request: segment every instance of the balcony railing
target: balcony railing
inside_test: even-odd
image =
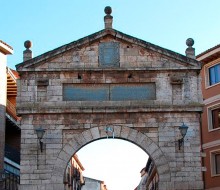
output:
[[[20,182],[20,177],[10,173],[5,172],[4,174],[4,178],[1,180],[0,181],[0,189],[3,190],[18,190],[18,186]]]

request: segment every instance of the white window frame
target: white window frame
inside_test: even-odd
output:
[[[220,127],[216,128],[213,128],[212,114],[212,110],[214,110],[220,108],[220,103],[218,104],[217,104],[207,107],[207,112],[208,126],[208,131],[210,132],[218,130],[220,130]]]
[[[216,65],[220,65],[220,62],[216,62],[215,64],[208,64],[207,67],[206,65],[204,70],[205,74],[204,72],[205,76],[204,74],[205,78],[205,88],[207,89],[215,86],[219,84],[220,84],[220,82],[216,83],[212,85],[210,85],[210,81],[209,70],[210,68],[216,66]]]
[[[211,176],[212,177],[220,176],[220,172],[218,175],[216,172],[216,165],[215,156],[216,154],[220,154],[220,149],[215,149],[217,150],[210,151],[210,162]]]

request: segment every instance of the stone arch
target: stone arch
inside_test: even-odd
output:
[[[134,129],[128,127],[122,126],[111,126],[114,128],[114,132],[115,138],[123,139],[135,144],[141,148],[151,157],[154,162],[158,172],[159,176],[159,187],[170,182],[171,178],[170,172],[170,168],[166,158],[164,154],[158,145],[154,142],[146,135]],[[65,144],[61,150],[54,164],[54,169],[53,167],[52,173],[51,184],[53,184],[56,190],[60,188],[60,190],[63,185],[63,179],[67,163],[74,154],[83,147],[88,144],[96,140],[106,138],[105,127],[107,126],[101,126],[99,127],[95,127],[87,130],[76,136]]]

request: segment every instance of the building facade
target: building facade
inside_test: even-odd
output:
[[[202,116],[202,133],[201,137],[202,141],[202,147],[204,152],[206,156],[203,159],[203,163],[207,170],[204,173],[205,189],[220,189],[220,45],[218,45],[204,52],[197,56],[197,60],[201,61],[202,63],[201,78],[202,76],[202,90],[204,101],[204,110]]]
[[[78,158],[78,157],[75,153],[73,157],[72,157],[67,165],[64,182],[65,186],[64,190],[81,190],[83,185],[85,185],[85,180],[83,176],[84,167],[83,166]]]
[[[6,121],[5,142],[5,162],[4,166],[5,170],[9,173],[15,174],[16,176],[20,176],[20,166],[19,168],[20,162],[20,147],[21,131],[19,126],[20,118],[16,114],[16,106],[17,86],[16,81],[19,77],[17,72],[16,71],[9,68],[7,68],[7,93],[6,114]]]
[[[105,185],[104,181],[99,180],[87,177],[85,177],[85,184],[82,188],[82,190],[107,190],[107,186]]]
[[[3,173],[4,167],[4,157],[5,139],[5,119],[6,111],[7,93],[7,76],[6,72],[7,56],[13,53],[13,48],[4,42],[0,40],[0,74],[1,78],[0,83],[1,88],[0,99],[0,173]],[[2,176],[0,174],[0,176],[0,181]]]
[[[19,125],[20,119],[16,114],[16,103],[17,89],[17,85],[16,81],[19,77],[17,72],[16,71],[9,68],[7,68],[7,92],[6,113],[6,117],[5,115],[6,120],[5,131],[5,145],[4,166],[4,177],[5,175],[4,184],[4,188],[8,190],[16,190],[18,189],[18,185],[20,181],[20,147],[21,131]]]
[[[158,183],[159,179],[156,169],[155,165],[152,160],[152,159],[149,158],[147,163],[146,166],[146,171],[147,175],[146,182],[146,190],[158,190]]]
[[[16,81],[19,77],[16,71],[6,67],[6,54],[11,54],[13,51],[11,47],[4,42],[0,41],[1,61],[0,69],[1,75],[1,83],[0,81],[1,88],[0,99],[1,103],[0,104],[1,110],[0,123],[1,123],[0,127],[1,131],[0,136],[0,145],[1,149],[0,152],[3,156],[0,160],[1,170],[0,181],[0,189],[17,190],[18,188],[20,172],[20,141],[21,131],[18,125],[20,118],[16,114],[16,104],[17,88]]]
[[[158,190],[158,186],[159,178],[155,165],[150,157],[147,162],[146,167],[143,168],[140,173],[141,173],[141,180],[139,184],[135,190]]]
[[[57,190],[64,189],[64,177],[67,165],[71,157],[81,148],[89,143],[106,137],[123,139],[133,143],[140,147],[152,158],[159,176],[158,188],[162,190],[181,189],[203,189],[203,184],[200,146],[200,116],[202,109],[202,100],[199,74],[201,66],[195,57],[192,40],[188,40],[188,47],[185,56],[150,43],[125,34],[112,28],[112,22],[111,7],[105,9],[106,16],[104,17],[105,29],[60,47],[34,58],[31,57],[30,42],[25,43],[24,62],[16,66],[21,78],[18,82],[17,113],[22,117],[21,124],[21,179],[20,190],[40,189]],[[36,131],[39,127],[46,132],[41,143],[43,150],[40,152]],[[184,139],[179,129],[183,124],[189,127]]]

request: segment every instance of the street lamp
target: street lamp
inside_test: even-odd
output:
[[[41,152],[43,152],[43,144],[42,139],[44,135],[45,131],[45,130],[40,127],[35,130],[37,135],[37,137],[39,141]]]
[[[188,126],[187,126],[183,123],[179,128],[182,138],[181,137],[178,141],[179,147],[179,151],[184,142],[184,138],[187,132],[188,128]]]

